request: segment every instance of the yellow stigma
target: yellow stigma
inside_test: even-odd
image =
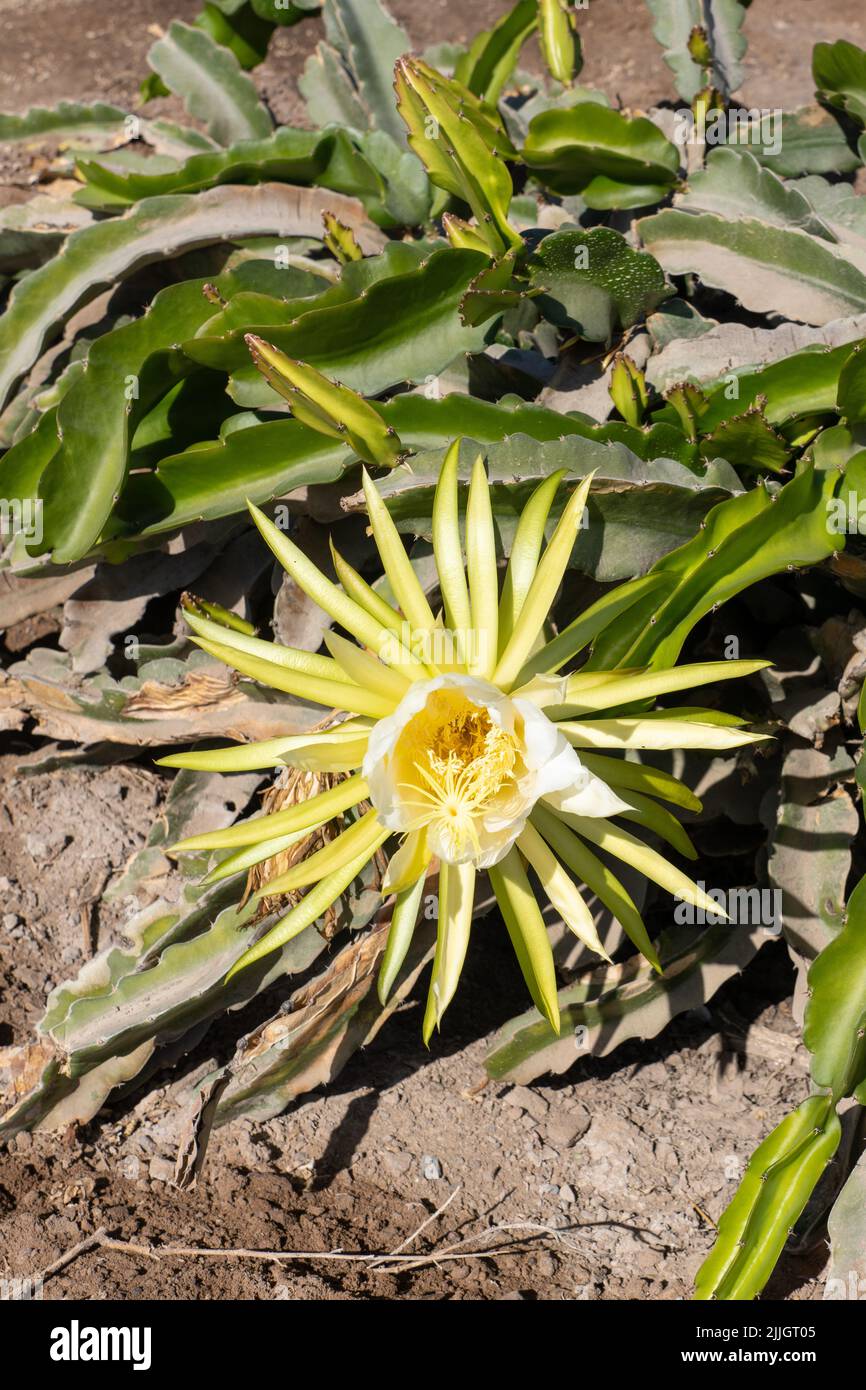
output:
[[[427,829],[433,843],[437,843],[447,859],[457,863],[480,850],[477,821],[514,792],[517,775],[523,770],[518,738],[495,723],[486,708],[474,704],[457,690],[442,689],[431,694],[424,709],[407,722],[395,750],[395,760],[404,804],[411,815],[409,830]]]

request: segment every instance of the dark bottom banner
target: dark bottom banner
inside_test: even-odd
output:
[[[337,1323],[352,1324],[360,1302],[363,1307],[365,1342],[381,1337],[393,1348],[404,1315],[408,1332],[427,1300],[340,1300],[306,1303],[300,1321],[293,1320],[290,1309],[263,1302],[63,1302],[46,1298],[0,1302],[0,1323],[6,1345],[26,1346],[29,1367],[50,1380],[107,1370],[148,1375],[191,1371],[200,1376],[215,1372],[225,1377],[255,1367],[268,1374],[284,1356],[288,1372],[300,1351],[306,1357],[317,1345],[333,1376],[342,1344],[353,1362],[358,1354],[358,1342],[333,1340]],[[860,1309],[844,1301],[812,1302],[700,1304],[674,1301],[577,1303],[569,1307],[561,1327],[572,1366],[603,1357],[615,1374],[651,1369],[654,1374],[678,1368],[759,1366],[773,1371],[800,1365],[825,1370],[834,1367],[851,1332],[860,1328]],[[535,1323],[529,1300],[508,1297],[498,1302],[521,1302],[526,1323],[515,1341],[515,1323],[497,1324],[492,1336],[486,1317],[496,1317],[495,1304],[473,1314],[462,1300],[462,1314],[451,1301],[452,1316],[470,1319],[461,1332],[472,1332],[476,1315],[484,1317],[484,1357],[495,1361],[498,1348],[515,1350],[543,1326]],[[329,1340],[319,1344],[314,1308],[327,1313]],[[563,1316],[565,1301],[556,1301],[542,1315],[545,1336],[552,1335],[547,1316]],[[387,1328],[376,1331],[377,1304],[389,1303]],[[440,1312],[436,1330],[437,1341],[443,1334]],[[406,1308],[395,1315],[395,1302]]]

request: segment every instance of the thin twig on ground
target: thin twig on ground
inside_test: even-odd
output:
[[[403,1272],[460,1260],[478,1260],[527,1252],[539,1239],[548,1238],[559,1244],[566,1240],[563,1230],[540,1223],[517,1222],[486,1228],[441,1249],[424,1255],[401,1253],[427,1226],[441,1214],[457,1194],[459,1187],[426,1221],[393,1251],[376,1253],[333,1251],[290,1251],[184,1246],[163,1246],[145,1245],[109,1236],[104,1226],[79,1242],[42,1271],[41,1278],[44,1283],[80,1256],[96,1248],[154,1260],[185,1258],[247,1259],[270,1262],[331,1262],[364,1264],[373,1272]],[[516,1240],[507,1240],[475,1250],[466,1248],[483,1237],[495,1237],[515,1231],[524,1233]]]
[[[420,1234],[442,1214],[456,1197],[461,1189],[461,1184],[453,1189],[449,1196],[433,1213],[428,1215],[419,1227],[390,1252],[389,1256],[381,1258],[393,1258],[402,1252],[417,1239]],[[374,1263],[371,1268],[377,1268]]]

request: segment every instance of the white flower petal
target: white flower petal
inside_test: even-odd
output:
[[[400,735],[408,722],[424,708],[429,690],[437,682],[419,682],[412,685],[393,713],[378,721],[370,733],[367,750],[362,765],[362,775],[369,784],[371,799],[383,824],[392,829],[402,829],[399,791],[391,773],[393,754]]]
[[[525,788],[533,803],[550,792],[562,790],[574,786],[587,774],[575,750],[550,720],[529,701],[515,699],[513,703],[524,719],[525,761],[528,768],[536,774],[531,786]]]
[[[480,855],[475,857],[476,868],[486,869],[500,862],[509,852],[526,825],[527,817],[523,815],[519,820],[511,822],[507,828],[487,838],[486,846]]]
[[[585,776],[578,785],[569,790],[551,792],[544,799],[557,809],[569,813],[582,816],[606,818],[631,809],[629,803],[623,800],[600,778],[584,769]]]

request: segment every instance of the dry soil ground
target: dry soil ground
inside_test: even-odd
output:
[[[400,1277],[336,1263],[184,1259],[157,1262],[116,1250],[84,1253],[45,1285],[46,1298],[458,1298],[666,1299],[688,1297],[691,1280],[747,1156],[770,1127],[807,1092],[807,1061],[789,1010],[790,973],[778,946],[767,945],[744,978],[718,995],[711,1008],[676,1021],[652,1044],[628,1044],[605,1062],[580,1062],[565,1079],[526,1090],[491,1085],[477,1091],[486,1041],[499,1023],[525,1005],[507,949],[470,953],[466,985],[429,1053],[420,1046],[420,1003],[412,999],[366,1052],[354,1058],[330,1091],[263,1125],[240,1124],[217,1132],[198,1191],[181,1195],[169,1183],[180,1118],[178,1091],[228,1043],[216,1036],[172,1075],[104,1113],[85,1132],[20,1137],[0,1154],[0,1275],[37,1273],[100,1225],[121,1240],[264,1249],[385,1251],[396,1246],[459,1186],[457,1197],[417,1243],[419,1249],[495,1225],[534,1222],[551,1230],[532,1251],[423,1267]],[[23,1041],[39,1016],[47,989],[81,965],[81,904],[109,868],[114,874],[142,842],[166,788],[146,767],[68,770],[24,778],[16,769],[33,747],[7,735],[1,766],[4,805],[0,810],[0,1044]],[[0,109],[100,97],[132,105],[153,26],[196,13],[196,0],[1,0]],[[855,0],[756,0],[749,14],[748,103],[764,106],[808,100],[810,45],[844,35],[864,43],[866,22]],[[587,79],[636,106],[673,96],[641,0],[593,0],[583,24]],[[418,46],[467,36],[504,9],[501,3],[391,0]],[[258,78],[280,120],[300,118],[294,80],[319,31],[312,23],[281,33]],[[768,1293],[770,1297],[821,1297],[822,1245],[801,1257],[787,1256]],[[101,947],[120,925],[116,910],[103,910],[93,925]]]
[[[412,999],[364,1053],[355,1056],[331,1090],[262,1125],[243,1122],[216,1132],[197,1193],[180,1194],[169,1184],[189,1083],[232,1047],[228,1036],[210,1038],[176,1072],[156,1078],[143,1097],[108,1107],[86,1131],[17,1137],[0,1161],[0,1275],[38,1272],[100,1225],[126,1240],[260,1249],[381,1251],[392,1249],[459,1185],[461,1191],[428,1234],[440,1244],[488,1226],[530,1222],[551,1228],[532,1253],[429,1267],[401,1277],[317,1264],[183,1259],[157,1263],[118,1252],[84,1254],[45,1286],[48,1297],[290,1297],[501,1297],[510,1293],[566,1299],[688,1297],[691,1276],[712,1238],[708,1220],[722,1211],[751,1148],[806,1093],[807,1064],[787,1002],[791,976],[778,946],[768,945],[747,975],[704,1010],[675,1022],[653,1044],[628,1044],[605,1062],[582,1062],[564,1079],[527,1089],[490,1085],[479,1091],[486,1040],[498,1024],[525,1004],[505,942],[471,951],[465,985],[430,1053],[420,1045],[421,1001]],[[80,966],[85,948],[80,906],[106,868],[116,873],[143,838],[165,792],[161,778],[141,766],[22,775],[14,751],[2,760],[5,788],[0,871],[5,913],[0,948],[4,1043],[25,1039],[50,986]],[[805,1264],[789,1261],[775,1290],[818,1296],[821,1249]],[[121,924],[120,911],[98,913],[97,934],[102,945]]]

